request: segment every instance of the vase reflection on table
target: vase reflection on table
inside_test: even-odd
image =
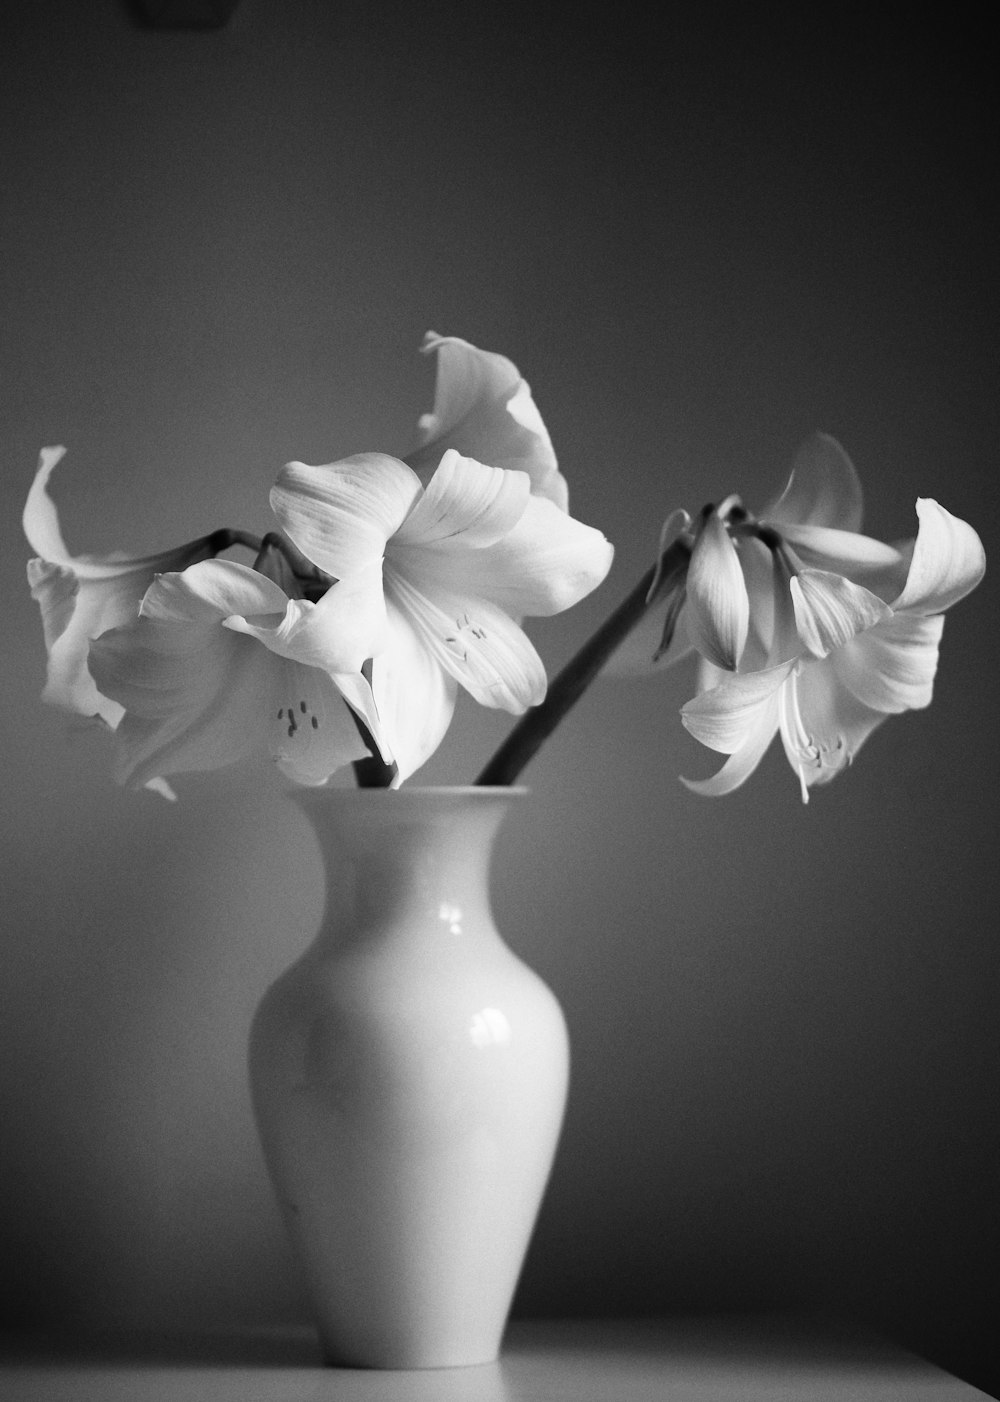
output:
[[[318,835],[331,888],[320,934],[304,955],[265,995],[253,1023],[250,1048],[251,1087],[261,1142],[295,1254],[302,1266],[327,1361],[348,1366],[415,1368],[484,1363],[496,1358],[513,1293],[555,1151],[566,1098],[569,1050],[563,1016],[551,991],[503,943],[491,915],[488,887],[493,838],[508,808],[525,801],[524,790],[484,788],[304,791],[298,800]],[[353,870],[346,884],[343,854]]]

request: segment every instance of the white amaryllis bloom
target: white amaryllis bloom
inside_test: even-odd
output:
[[[696,649],[706,664],[729,671],[751,671],[808,650],[827,610],[835,617],[851,606],[844,597],[845,575],[885,597],[899,592],[905,575],[906,551],[859,535],[864,497],[856,470],[841,446],[830,436],[817,433],[800,448],[784,492],[756,517],[744,509],[738,497],[732,495],[717,507],[706,508],[694,521],[685,510],[673,511],[663,526],[659,548],[661,557],[678,542],[686,546],[688,563],[681,576],[654,584],[662,606],[653,606],[613,656],[608,675],[636,676],[666,667]]]
[[[369,685],[361,673],[362,664],[384,633],[384,620],[371,612],[372,590],[361,576],[332,586],[316,603],[288,596],[278,584],[256,570],[228,560],[206,560],[180,572],[160,574],[146,592],[136,619],[106,632],[90,645],[90,666],[99,690],[124,710],[115,734],[117,778],[136,787],[175,773],[216,769],[258,753],[272,756],[287,776],[305,785],[323,784],[337,769],[369,753],[344,701],[359,715],[381,749],[381,733]]]
[[[284,468],[271,494],[272,509],[294,545],[328,576],[345,581],[363,580],[370,591],[364,608],[385,620],[386,646],[372,649],[371,681],[380,724],[398,769],[397,784],[422,765],[439,743],[450,722],[460,684],[480,703],[518,714],[543,699],[547,679],[539,656],[516,619],[558,613],[579,601],[602,581],[611,565],[612,548],[601,533],[572,519],[551,500],[535,494],[527,472],[487,466],[449,448],[424,486],[413,467],[383,454],[364,454],[320,467],[291,462]]]
[[[491,466],[528,472],[532,493],[547,498],[566,511],[568,502],[567,482],[558,469],[552,444],[528,385],[512,362],[500,354],[480,350],[463,339],[427,332],[421,350],[437,356],[437,376],[433,411],[420,417],[418,446],[403,459],[426,484],[448,449]]]
[[[216,553],[210,538],[206,537],[157,554],[131,557],[124,554],[72,556],[63,541],[56,508],[47,490],[52,471],[66,453],[64,447],[42,448],[37,471],[22,514],[24,531],[37,556],[27,566],[30,591],[40,606],[48,663],[43,700],[83,716],[98,716],[113,728],[121,718],[121,705],[99,692],[86,665],[90,641],[109,628],[117,627],[136,616],[141,598],[157,573],[181,570]]]
[[[86,665],[92,639],[137,617],[141,599],[157,574],[182,571],[191,564],[214,557],[224,546],[223,531],[152,555],[71,555],[64,542],[55,505],[48,492],[49,477],[66,452],[62,446],[43,448],[24,510],[23,528],[36,557],[28,562],[28,584],[40,607],[48,659],[43,700],[85,717],[98,716],[113,728],[123,716],[120,703],[100,693]],[[482,351],[463,339],[427,333],[421,350],[437,356],[437,376],[433,411],[421,417],[418,445],[406,460],[426,483],[448,448],[495,466],[528,472],[533,491],[566,509],[566,482],[558,470],[552,444],[527,385],[514,364],[500,354]]]
[[[700,683],[705,690],[682,708],[683,724],[699,741],[730,757],[716,775],[704,781],[685,781],[694,791],[713,796],[733,791],[753,773],[775,735],[780,732],[787,757],[800,782],[804,801],[811,786],[829,781],[849,763],[872,731],[890,715],[927,706],[931,700],[945,610],[976,587],[985,570],[985,555],[977,532],[930,499],[917,499],[918,535],[901,546],[886,545],[860,534],[861,486],[847,456],[831,439],[817,439],[803,451],[784,495],[756,521],[743,513],[729,514],[729,528],[737,538],[748,625],[737,674],[722,669],[704,647]],[[744,605],[728,571],[712,602],[717,618],[697,625],[715,637],[726,636]]]

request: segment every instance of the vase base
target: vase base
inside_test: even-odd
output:
[[[461,1352],[454,1350],[440,1352],[433,1350],[397,1351],[388,1349],[383,1353],[358,1355],[348,1350],[323,1346],[323,1366],[333,1369],[362,1370],[376,1372],[398,1372],[456,1370],[488,1366],[496,1363],[499,1356],[499,1348],[493,1350]]]

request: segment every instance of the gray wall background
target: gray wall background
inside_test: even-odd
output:
[[[782,483],[796,444],[817,426],[839,436],[862,471],[871,534],[911,535],[916,495],[935,495],[994,544],[998,522],[995,148],[988,123],[995,54],[962,5],[931,18],[680,4],[658,19],[628,3],[608,8],[244,0],[224,31],[149,33],[115,0],[41,0],[4,13],[0,54],[0,402],[4,891],[0,1031],[0,1281],[11,1320],[173,1324],[291,1319],[302,1310],[252,1134],[243,1065],[247,1024],[257,997],[311,936],[321,896],[317,850],[269,775],[244,771],[181,780],[178,805],[114,789],[100,736],[74,734],[38,703],[44,652],[25,582],[20,510],[41,444],[69,445],[55,488],[73,549],[158,548],[224,523],[267,528],[267,490],[280,464],[375,448],[403,452],[431,392],[432,368],[415,350],[429,326],[510,355],[530,380],[571,483],[574,511],[617,543],[615,571],[596,599],[532,632],[554,668],[645,568],[663,515],[738,490],[752,506]],[[990,579],[949,617],[934,707],[883,726],[852,770],[805,808],[779,751],[728,801],[697,800],[676,779],[714,767],[679,725],[691,673],[595,689],[527,773],[535,797],[498,852],[496,902],[501,928],[562,998],[574,1037],[575,1077],[566,1134],[517,1302],[522,1314],[612,1314],[817,1303],[855,1311],[967,1376],[992,1381],[997,1252],[997,593]],[[425,779],[467,782],[508,724],[467,706]]]

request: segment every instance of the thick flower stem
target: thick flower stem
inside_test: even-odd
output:
[[[351,763],[358,788],[389,788],[397,774],[395,766],[386,765],[377,752],[374,750],[367,758]]]
[[[681,582],[691,551],[686,542],[677,539],[664,553],[657,564],[649,569],[616,609],[551,682],[544,700],[524,715],[475,781],[479,786],[504,786],[514,784],[525,766],[603,668],[617,647],[639,622],[649,607]]]

